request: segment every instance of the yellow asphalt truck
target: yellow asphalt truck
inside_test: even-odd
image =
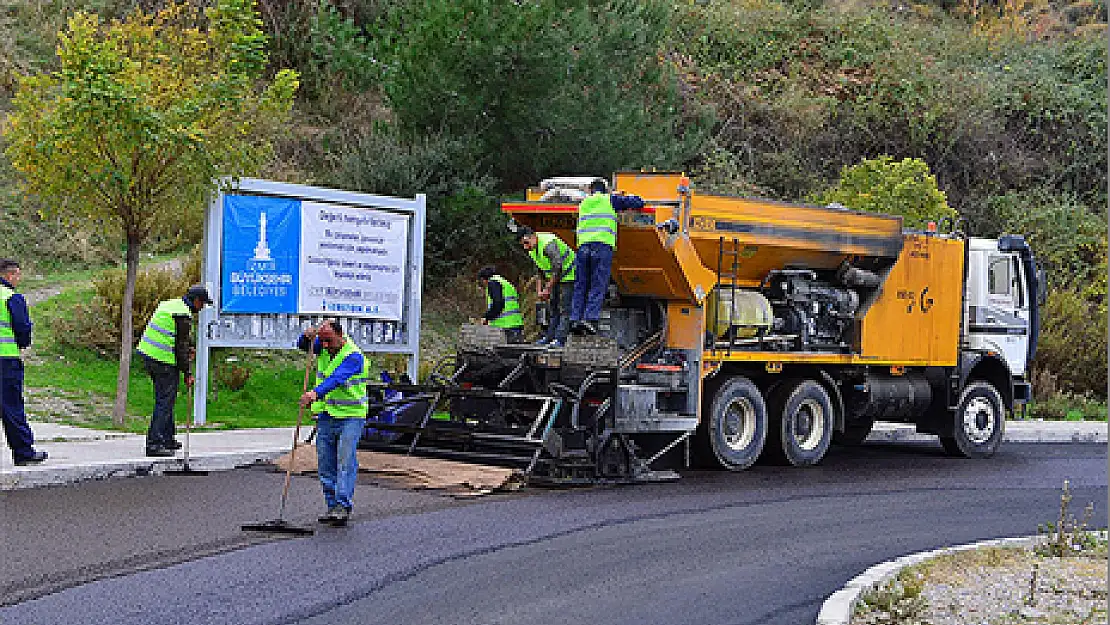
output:
[[[428,451],[520,463],[531,477],[555,481],[660,479],[674,474],[659,469],[696,463],[741,471],[759,460],[807,467],[821,461],[831,443],[859,444],[879,420],[914,424],[919,432],[935,434],[949,454],[978,458],[994,455],[1002,439],[1006,416],[1031,399],[1027,367],[1035,352],[1044,279],[1023,236],[1009,235],[993,240],[966,237],[949,223],[908,230],[900,217],[768,200],[697,194],[682,174],[624,172],[607,181],[612,192],[641,196],[645,208],[620,213],[610,286],[597,336],[572,337],[564,348],[510,344],[491,327],[463,327],[457,354],[437,367],[427,384],[399,388],[412,411],[392,444],[410,452]],[[527,199],[502,204],[511,223],[556,234],[573,246],[578,204],[594,178],[551,178],[528,192]]]

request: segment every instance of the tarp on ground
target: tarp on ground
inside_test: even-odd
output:
[[[478,496],[498,491],[516,490],[520,485],[518,472],[513,469],[436,459],[359,450],[358,455],[360,473],[368,474],[381,483],[392,486],[411,489],[430,489],[442,491],[453,496]],[[297,446],[293,468],[295,475],[317,472],[316,448],[311,443]],[[286,453],[272,462],[282,471],[288,471],[291,453]]]

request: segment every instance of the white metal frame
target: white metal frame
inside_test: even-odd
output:
[[[205,218],[203,279],[210,294],[217,305],[206,307],[199,316],[195,370],[194,419],[197,424],[206,423],[206,408],[209,385],[210,351],[212,347],[228,347],[274,349],[293,349],[295,340],[304,329],[321,321],[324,315],[256,314],[220,313],[218,309],[221,293],[223,223],[222,210],[225,195],[251,195],[286,198],[334,204],[347,207],[382,210],[408,216],[409,221],[402,318],[399,322],[338,316],[349,334],[365,352],[404,354],[409,357],[408,373],[413,382],[418,380],[423,259],[426,224],[426,196],[421,194],[411,199],[352,192],[248,178],[224,186],[209,205]]]

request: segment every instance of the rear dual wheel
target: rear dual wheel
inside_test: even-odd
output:
[[[745,377],[735,377],[724,382],[717,390],[707,408],[708,414],[704,415],[702,429],[698,434],[705,457],[711,457],[721,468],[736,471],[748,468],[758,459],[763,449],[767,434],[767,411],[763,396],[758,387]]]
[[[835,415],[830,398],[822,385],[814,380],[787,380],[775,386],[768,395],[767,401],[770,423],[767,444],[765,452],[769,460],[796,466],[810,466],[819,463],[828,450],[831,440]]]

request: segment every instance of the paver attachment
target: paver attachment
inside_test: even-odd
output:
[[[616,340],[600,337],[571,337],[564,349],[506,343],[502,330],[479,325],[463,326],[457,354],[440,362],[425,384],[384,384],[377,387],[381,397],[372,403],[368,425],[374,432],[362,442],[365,448],[456,459],[519,468],[530,483],[566,485],[677,479],[676,472],[652,470],[639,455],[637,445],[625,434],[615,429],[614,413],[622,358]]]

